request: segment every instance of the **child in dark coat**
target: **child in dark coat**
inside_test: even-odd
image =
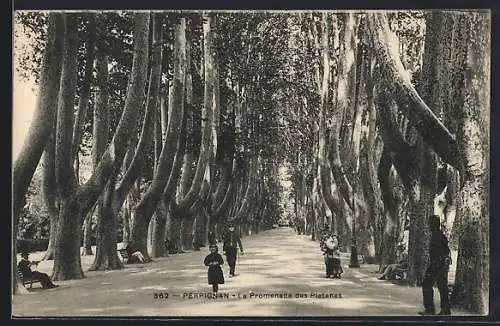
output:
[[[209,250],[210,248],[210,254],[207,255],[204,260],[204,265],[208,267],[208,284],[211,284],[214,293],[218,292],[218,284],[224,284],[224,279],[223,272],[220,266],[224,263],[222,256],[218,252],[218,247],[215,245],[210,245]]]

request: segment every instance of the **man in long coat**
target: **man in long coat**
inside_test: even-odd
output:
[[[235,227],[234,223],[229,223],[228,227],[228,231],[224,234],[223,239],[223,250],[226,256],[226,259],[230,269],[229,272],[230,277],[235,276],[235,268],[237,257],[238,247],[242,255],[244,253],[243,248],[239,234],[235,231]]]

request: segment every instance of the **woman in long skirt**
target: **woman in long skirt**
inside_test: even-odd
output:
[[[222,256],[218,252],[218,247],[215,245],[210,245],[209,249],[211,253],[207,255],[204,260],[204,265],[208,267],[208,284],[211,284],[214,293],[218,292],[218,284],[224,284],[224,277],[222,269],[220,266],[224,263]]]

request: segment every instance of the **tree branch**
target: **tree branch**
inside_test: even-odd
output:
[[[62,59],[62,65],[61,80],[59,94],[56,127],[55,156],[55,169],[57,192],[60,199],[68,196],[73,193],[76,185],[76,181],[74,173],[72,157],[67,154],[72,152],[73,121],[74,117],[74,102],[76,93],[77,71],[77,54],[78,46],[77,21],[78,15],[71,13],[65,14],[65,36],[64,49]]]
[[[85,62],[84,77],[82,86],[80,93],[78,108],[75,117],[73,129],[72,144],[72,156],[71,161],[73,162],[76,160],[80,145],[89,104],[90,92],[93,76],[93,70],[95,54],[96,36],[96,29],[95,14],[90,13],[88,16],[89,22],[87,25],[87,32],[86,49]]]
[[[461,156],[457,146],[456,139],[440,121],[419,95],[412,84],[408,73],[405,69],[401,61],[394,45],[398,44],[397,40],[390,30],[386,15],[381,13],[369,13],[367,16],[367,21],[373,37],[375,53],[380,64],[385,68],[385,72],[390,80],[392,80],[399,94],[405,98],[410,103],[411,111],[406,113],[410,119],[414,122],[416,128],[426,143],[433,148],[442,160],[460,170],[461,168]]]
[[[88,211],[99,196],[109,179],[118,174],[119,170],[127,149],[127,140],[129,139],[131,127],[134,125],[143,101],[144,94],[143,90],[147,77],[149,25],[149,13],[137,13],[135,16],[134,39],[134,52],[131,73],[125,106],[123,113],[112,140],[102,157],[95,171],[86,183],[80,187],[77,195],[81,208],[84,212]]]

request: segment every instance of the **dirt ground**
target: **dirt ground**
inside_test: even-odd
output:
[[[85,274],[85,279],[56,282],[61,287],[48,290],[41,289],[39,284],[35,284],[29,294],[13,295],[12,316],[244,316],[415,316],[422,308],[421,289],[385,281],[377,280],[377,266],[364,264],[358,269],[348,268],[349,258],[347,254],[342,261],[344,272],[342,279],[324,279],[324,264],[318,243],[311,241],[309,236],[297,235],[291,228],[277,228],[242,238],[245,254],[237,258],[236,277],[229,278],[227,263],[223,267],[226,283],[220,286],[219,297],[212,298],[211,286],[207,284],[207,272],[202,260],[208,253],[207,249],[155,259],[153,263],[128,265],[123,270],[87,272],[94,256],[82,256],[82,264]],[[37,270],[51,274],[53,261],[40,262]],[[29,255],[31,260],[38,260],[44,254],[40,252]],[[439,312],[439,293],[435,290],[436,307]],[[464,312],[452,310],[453,315],[465,315]],[[450,272],[450,282],[454,274]],[[449,270],[454,271],[455,265]]]

